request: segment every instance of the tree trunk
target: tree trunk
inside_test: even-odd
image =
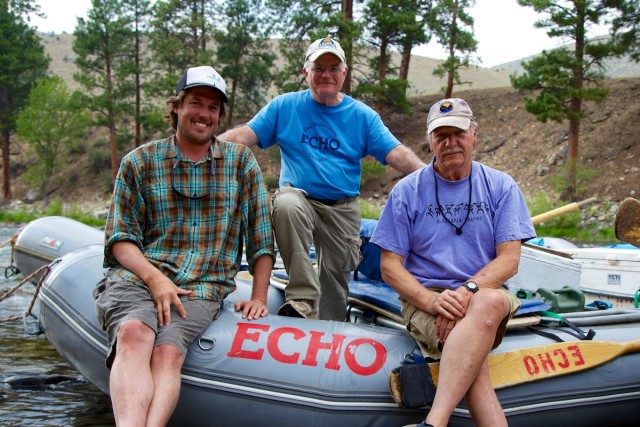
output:
[[[9,200],[12,198],[10,180],[10,132],[7,130],[3,132],[2,150],[3,160],[2,167],[3,165],[3,195],[5,200]]]
[[[387,65],[387,49],[388,43],[386,39],[382,39],[380,50],[379,65],[378,74],[380,87],[384,89],[384,81],[386,77]],[[377,106],[377,110],[378,114],[382,116],[384,112],[384,94],[382,90],[378,95]]]
[[[451,98],[454,84],[455,69],[456,65],[455,54],[455,44],[457,28],[457,22],[458,0],[455,0],[453,6],[451,28],[450,26],[449,45],[449,65],[447,68],[447,84],[445,92],[445,98]]]
[[[347,38],[341,37],[348,40],[348,43],[343,43],[344,40],[340,40],[342,46],[345,52],[346,60],[348,68],[344,83],[343,84],[342,91],[347,94],[351,94],[351,83],[352,77],[351,68],[353,56],[353,44],[351,35]],[[342,9],[343,19],[347,22],[352,22],[353,18],[353,0],[342,0]]]

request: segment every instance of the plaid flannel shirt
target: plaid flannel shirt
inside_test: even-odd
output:
[[[255,260],[263,254],[275,254],[267,195],[259,167],[252,152],[242,145],[215,140],[212,146],[213,161],[209,153],[197,162],[182,157],[176,147],[174,136],[148,143],[127,154],[123,159],[117,176],[105,232],[104,266],[114,268],[121,278],[143,285],[142,280],[121,266],[111,253],[112,244],[121,241],[130,241],[137,245],[148,260],[179,287],[193,291],[189,299],[207,299],[221,302],[235,287],[234,277],[238,271],[244,233],[246,245],[246,258],[252,273]],[[210,194],[200,199],[191,199],[176,192],[175,187],[188,188],[198,194]],[[180,170],[186,169],[188,173],[177,173],[172,169],[178,160],[187,164],[180,164]]]

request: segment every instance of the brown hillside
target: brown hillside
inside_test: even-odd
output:
[[[567,141],[568,124],[551,122],[545,124],[538,121],[523,108],[523,96],[511,87],[490,89],[461,91],[454,94],[469,101],[479,123],[479,142],[475,152],[475,159],[508,173],[516,179],[528,199],[532,199],[541,190],[554,200],[556,196],[550,185],[550,178],[561,173]],[[579,150],[579,161],[588,169],[597,173],[587,184],[580,198],[596,197],[601,201],[618,202],[629,196],[637,198],[640,191],[640,101],[640,78],[609,80],[611,92],[602,106],[591,103],[586,105],[587,114],[582,123]],[[89,164],[89,152],[67,159],[62,173],[55,180],[58,184],[50,197],[59,197],[65,202],[82,205],[92,209],[103,208],[108,202],[110,191],[106,173],[98,173]],[[425,139],[426,117],[429,107],[441,97],[439,95],[412,98],[412,116],[393,115],[385,121],[393,133],[404,143],[412,148],[427,162],[432,157],[426,150]],[[400,175],[394,170],[388,167],[385,175],[366,182],[362,190],[362,197],[381,206]],[[255,150],[256,155],[266,177],[275,178],[278,174],[278,162],[275,150]],[[12,148],[12,169],[19,174],[30,161],[24,158],[23,147],[19,143]],[[34,189],[19,178],[13,182],[14,199],[26,200]]]
[[[545,192],[552,200],[556,197],[550,186],[550,178],[561,173],[567,141],[568,123],[541,123],[524,110],[522,94],[508,86],[508,74],[490,69],[474,68],[466,79],[474,82],[473,89],[458,88],[454,95],[465,98],[472,106],[480,127],[475,159],[511,174],[520,185],[527,198],[531,199],[540,191]],[[640,77],[609,80],[610,94],[602,105],[586,103],[586,117],[582,122],[579,149],[579,159],[586,169],[597,172],[589,182],[579,198],[597,197],[601,201],[618,202],[629,196],[638,197],[640,190],[640,101]],[[60,197],[63,201],[93,209],[104,208],[110,198],[109,171],[90,163],[90,158],[96,149],[89,148],[89,152],[77,154],[65,159],[60,173],[52,182],[53,191],[50,198]],[[425,146],[426,115],[429,107],[441,97],[437,94],[412,97],[412,116],[393,115],[384,120],[395,135],[428,162],[431,157]],[[60,75],[73,86],[71,76],[75,69],[73,62],[74,55],[70,47],[73,36],[66,34],[43,35],[43,43],[52,59],[51,72]],[[414,94],[437,93],[442,84],[430,74],[437,61],[422,57],[414,57],[412,61],[411,81]],[[12,171],[14,199],[19,200],[32,200],[35,190],[21,178],[24,168],[34,160],[25,157],[25,146],[16,141],[12,144]],[[362,190],[362,197],[381,205],[399,177],[397,172],[388,167],[385,176],[367,181]],[[277,153],[272,150],[264,152],[256,150],[256,155],[266,177],[272,180],[278,175]]]
[[[479,136],[474,159],[506,172],[516,179],[528,199],[533,198],[537,192],[545,192],[551,200],[556,198],[549,182],[550,178],[561,173],[567,144],[568,123],[542,123],[524,109],[523,96],[513,88],[495,88],[489,89],[460,91],[453,95],[468,100],[479,124]],[[599,106],[589,102],[586,106],[586,118],[582,121],[579,148],[579,159],[585,168],[595,172],[595,176],[586,184],[580,198],[596,197],[601,201],[617,202],[629,196],[637,197],[640,192],[640,144],[637,139],[640,125],[640,78],[609,80],[611,91],[605,102]],[[394,115],[385,121],[390,130],[404,143],[409,146],[427,162],[432,158],[425,145],[426,119],[428,108],[442,96],[432,95],[412,98],[412,116]],[[369,180],[362,189],[362,197],[382,205],[400,175],[388,167],[385,176]],[[277,175],[276,164],[267,152],[255,152],[266,175]]]

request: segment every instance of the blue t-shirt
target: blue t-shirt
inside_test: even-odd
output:
[[[525,241],[536,236],[525,201],[517,184],[508,174],[473,161],[472,176],[458,181],[448,181],[436,174],[439,206],[436,199],[433,163],[400,180],[393,189],[370,241],[384,249],[405,257],[404,266],[422,285],[430,288],[455,289],[475,274],[496,257],[496,244],[516,240]],[[445,220],[444,215],[457,227],[463,230],[458,236],[455,227]],[[472,192],[469,204],[470,178]]]
[[[400,143],[383,123],[378,114],[365,104],[346,95],[338,106],[325,106],[314,101],[311,95],[311,90],[307,90],[280,95],[267,104],[248,124],[258,136],[260,148],[266,149],[276,144],[280,145],[281,157],[280,187],[287,184],[305,190],[311,198],[332,200],[360,195],[361,159],[370,155],[385,165],[385,156]]]

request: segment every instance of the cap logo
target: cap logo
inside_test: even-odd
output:
[[[215,86],[220,86],[220,78],[214,74],[210,74],[206,75],[206,78],[212,80]]]
[[[318,47],[321,48],[325,48],[327,47],[332,48],[336,48],[335,44],[333,40],[329,38],[325,38],[321,40]]]
[[[446,101],[441,104],[439,109],[441,113],[446,113],[450,112],[453,108],[453,104],[451,103],[452,102]]]

